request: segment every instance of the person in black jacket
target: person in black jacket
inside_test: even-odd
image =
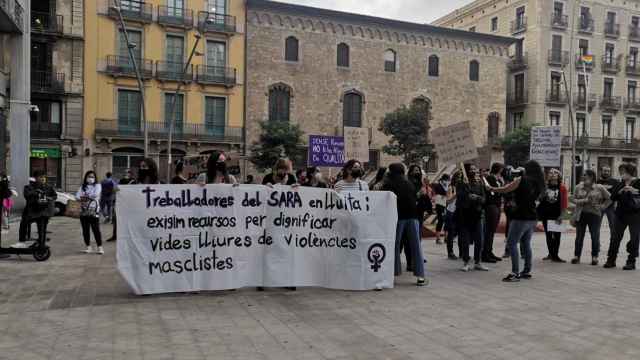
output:
[[[450,178],[449,174],[443,174],[440,178],[438,182],[431,186],[432,187],[434,194],[436,218],[437,219],[436,226],[436,243],[440,244],[442,243],[440,238],[444,225],[447,203],[446,204],[447,195],[450,184]]]
[[[392,191],[397,196],[397,203],[398,221],[396,231],[395,256],[395,275],[398,276],[402,273],[400,253],[402,239],[405,232],[408,236],[408,243],[413,261],[413,272],[417,279],[417,286],[423,286],[427,284],[425,277],[424,261],[421,244],[421,239],[419,233],[419,216],[417,206],[417,192],[415,188],[405,175],[405,168],[403,164],[399,163],[394,163],[389,166],[389,172],[388,177],[383,186],[382,191]]]
[[[502,260],[493,253],[493,244],[496,231],[500,221],[502,198],[500,194],[493,192],[488,192],[486,195],[485,212],[484,241],[482,255],[482,261],[488,263],[495,263]],[[492,164],[490,173],[485,179],[488,185],[495,187],[500,187],[504,185],[501,174],[504,170],[504,166],[501,162]]]
[[[637,170],[636,166],[630,163],[624,163],[619,166],[619,170],[622,180],[611,192],[611,200],[617,202],[616,212],[615,229],[610,236],[612,236],[608,254],[608,258],[604,266],[606,268],[614,268],[622,239],[627,228],[629,228],[630,235],[630,239],[627,245],[628,257],[624,270],[635,270],[640,237],[640,179],[637,178]]]
[[[464,262],[464,265],[461,270],[467,272],[471,270],[469,250],[469,246],[474,243],[474,260],[475,264],[474,269],[481,271],[486,271],[490,270],[481,263],[481,258],[483,242],[483,220],[484,214],[483,210],[486,199],[485,189],[485,185],[480,177],[478,169],[475,165],[470,165],[467,173],[468,180],[459,185],[457,189],[457,212],[459,229],[460,255]]]
[[[47,183],[47,179],[46,174],[42,171],[36,171],[34,174],[35,182],[26,186],[24,190],[24,196],[26,200],[26,208],[28,220],[37,224],[38,234],[38,241],[41,246],[46,242],[46,233],[49,220],[55,213],[54,204],[57,197],[57,193],[53,187]]]
[[[597,180],[597,184],[601,185],[610,193],[616,187],[617,187],[620,181],[612,176],[611,172],[611,168],[607,166],[603,166],[600,171],[599,175],[599,179]],[[607,208],[603,210],[603,217],[606,216],[610,231],[613,237],[614,226],[616,222],[615,213],[615,204],[613,201]]]

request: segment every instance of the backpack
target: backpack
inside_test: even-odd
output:
[[[103,181],[101,185],[102,189],[101,188],[101,193],[103,197],[110,197],[113,195],[114,189],[114,184],[113,180],[108,179]]]

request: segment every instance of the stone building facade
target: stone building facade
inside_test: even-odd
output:
[[[414,101],[427,101],[432,111],[428,125],[433,128],[468,120],[472,122],[476,145],[484,148],[503,131],[505,117],[508,50],[514,39],[353,14],[260,0],[248,0],[247,5],[247,146],[258,140],[260,133],[260,122],[280,117],[300,125],[305,134],[341,135],[343,126],[355,126],[370,129],[370,167],[385,165],[397,159],[382,153],[382,148],[389,139],[377,129],[385,114]],[[436,161],[430,161],[430,171],[437,171]],[[274,111],[281,113],[285,109],[286,115],[273,116]],[[477,81],[471,80],[477,74]]]
[[[640,94],[637,89],[640,79],[640,10],[636,1],[610,0],[576,1],[560,0],[520,0],[516,1],[478,0],[435,21],[435,25],[457,29],[472,30],[482,33],[516,37],[522,40],[523,47],[514,52],[509,65],[508,128],[514,128],[525,122],[561,126],[564,135],[562,168],[567,182],[572,174],[572,146],[570,109],[574,114],[575,142],[579,159],[576,174],[578,179],[585,166],[597,170],[606,165],[614,167],[624,161],[637,163],[640,157],[640,142],[638,138],[640,119]],[[584,66],[580,59],[581,55],[593,56],[593,64]],[[563,72],[570,90],[565,93]]]

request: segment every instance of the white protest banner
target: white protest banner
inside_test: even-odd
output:
[[[359,161],[362,163],[369,163],[369,128],[351,127],[344,127],[345,156],[345,159],[349,160],[354,159]]]
[[[457,164],[478,158],[478,152],[474,140],[470,122],[466,121],[449,126],[437,128],[430,131],[432,143],[434,143],[438,158],[438,161],[442,164]]]
[[[542,167],[559,167],[561,162],[561,128],[558,126],[551,126],[549,127],[532,127],[531,132],[530,160],[535,160],[539,162]]]
[[[339,194],[331,190],[277,186],[273,188],[257,185],[245,185],[234,187],[230,185],[132,185],[121,187],[116,201],[118,228],[117,259],[119,271],[136,294],[146,294],[231,289],[254,286],[277,287],[310,286],[350,290],[362,290],[393,287],[395,236],[397,219],[395,194],[387,192],[359,192]]]

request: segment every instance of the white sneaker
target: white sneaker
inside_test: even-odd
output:
[[[463,267],[462,266],[461,271],[465,272],[469,272],[471,270],[471,266],[467,263],[465,263]]]
[[[89,254],[93,252],[93,250],[91,246],[88,246],[85,250],[81,251],[84,253]]]
[[[489,268],[480,263],[476,264],[475,263],[474,269],[478,271],[489,271]]]
[[[104,250],[102,246],[99,246],[97,250],[97,254],[102,255],[104,254]]]

